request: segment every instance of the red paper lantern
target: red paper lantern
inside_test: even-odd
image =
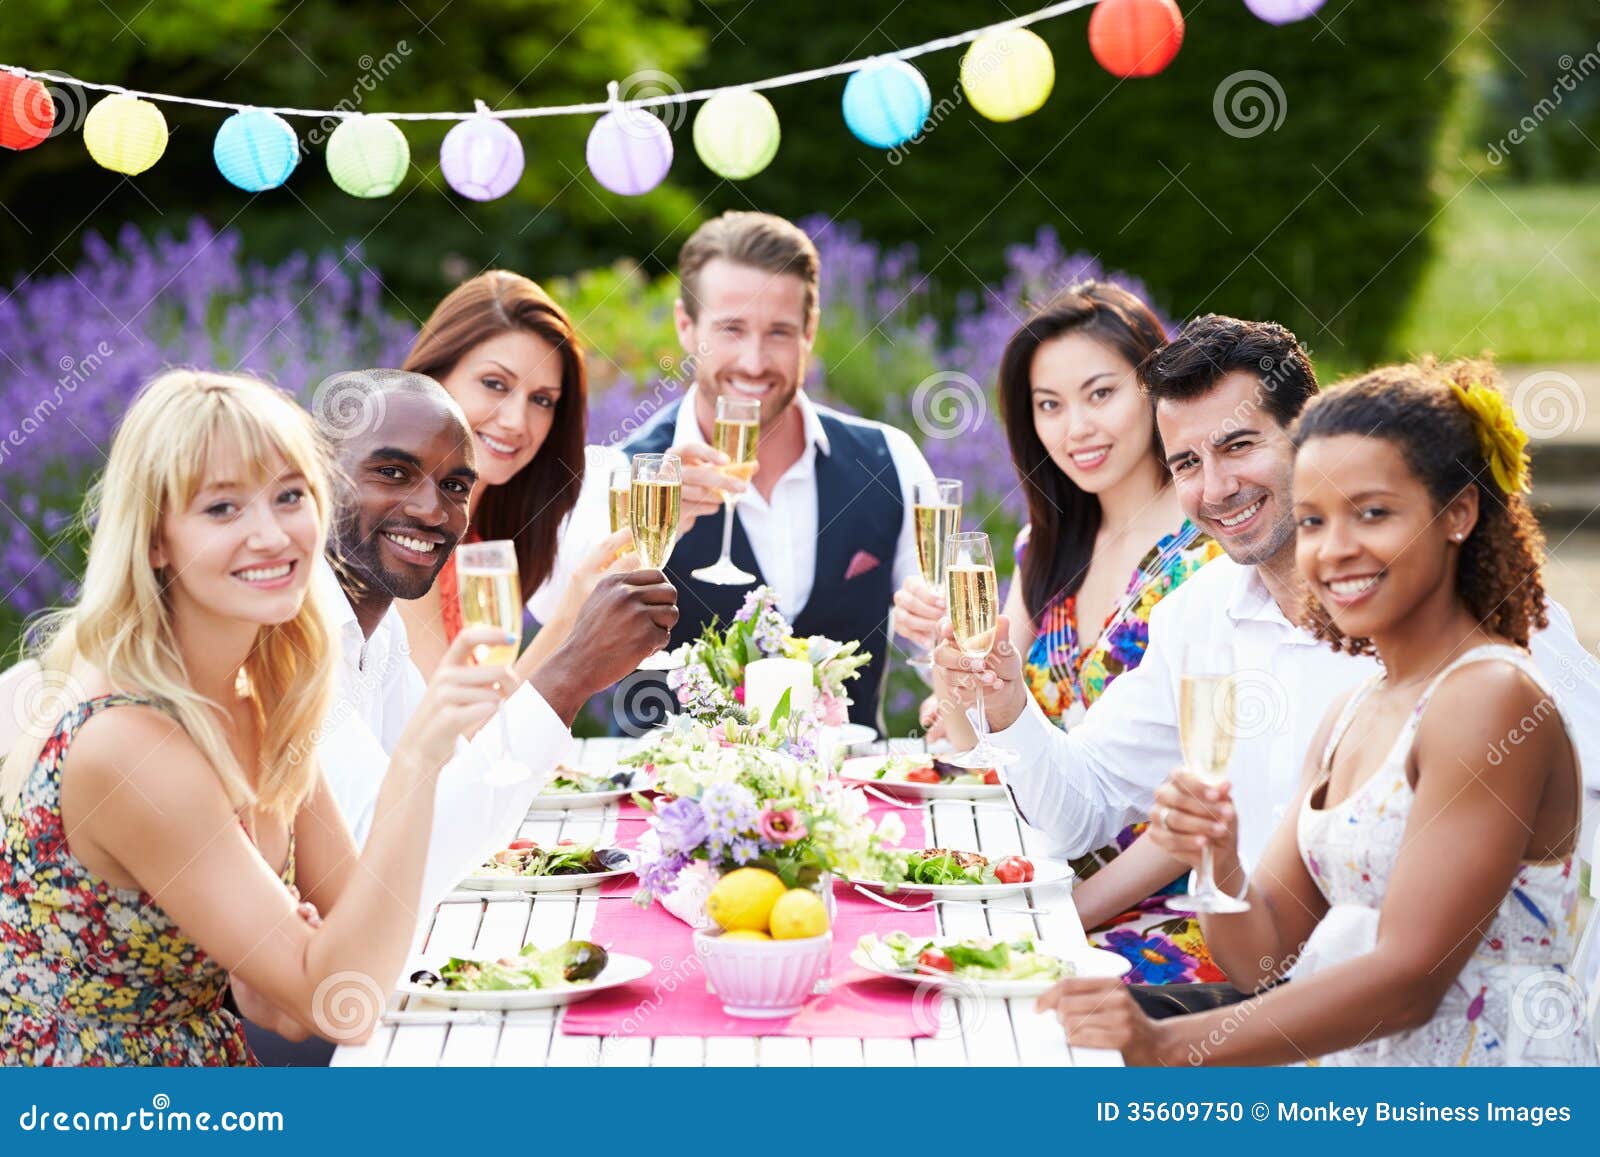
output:
[[[21,150],[36,146],[49,136],[55,122],[54,102],[46,88],[38,80],[0,69],[0,147]]]
[[[1097,62],[1111,74],[1124,78],[1152,76],[1164,70],[1180,49],[1184,33],[1184,19],[1174,0],[1101,0],[1091,16],[1088,27],[1090,48]]]

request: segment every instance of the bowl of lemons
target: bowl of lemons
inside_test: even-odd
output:
[[[789,888],[776,874],[761,868],[746,867],[733,870],[722,877],[707,897],[706,912],[714,927],[695,933],[695,947],[703,962],[710,986],[729,1016],[764,1019],[786,1018],[799,1012],[828,968],[832,944],[829,912],[822,896],[806,888]]]

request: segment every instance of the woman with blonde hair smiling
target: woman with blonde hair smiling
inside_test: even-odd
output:
[[[322,552],[331,505],[325,455],[308,418],[285,394],[252,378],[175,370],[152,381],[128,411],[89,505],[93,533],[81,599],[43,625],[36,690],[23,735],[0,768],[5,835],[0,862],[0,1064],[248,1064],[253,1060],[237,1017],[222,1004],[230,979],[241,1012],[287,1035],[354,1040],[370,1032],[412,940],[436,775],[460,735],[493,713],[503,672],[466,664],[467,649],[497,632],[466,632],[444,661],[387,775],[371,838],[359,858],[313,755],[330,694],[335,651],[321,606],[307,595],[312,566]],[[361,1014],[345,1020],[353,993],[365,995]]]

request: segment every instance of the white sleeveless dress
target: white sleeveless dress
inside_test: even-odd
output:
[[[1595,1065],[1596,1049],[1588,1027],[1588,1005],[1582,985],[1569,971],[1578,937],[1579,885],[1573,857],[1560,862],[1523,864],[1479,946],[1426,1025],[1319,1058],[1310,1064],[1454,1066]],[[1377,772],[1338,806],[1313,809],[1309,792],[1298,817],[1297,833],[1301,856],[1331,908],[1307,941],[1293,975],[1298,979],[1375,950],[1381,905],[1400,850],[1415,797],[1406,773],[1409,752],[1429,698],[1445,676],[1469,662],[1502,661],[1517,667],[1549,694],[1547,684],[1525,651],[1491,644],[1461,655],[1426,688]],[[1358,689],[1339,718],[1321,757],[1321,783],[1326,784],[1333,754],[1363,701],[1383,681],[1381,674]]]

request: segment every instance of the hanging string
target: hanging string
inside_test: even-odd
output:
[[[837,64],[752,82],[678,93],[659,94],[619,103],[611,99],[594,102],[493,111],[488,114],[498,119],[511,119],[600,114],[619,108],[642,109],[703,101],[728,90],[771,90],[853,73],[876,60],[905,60],[973,42],[989,32],[1023,27],[1092,6],[1101,0],[1064,0],[1027,14],[899,50]],[[70,84],[84,89],[128,95],[150,101],[235,111],[260,110],[285,116],[325,119],[367,115],[397,121],[461,121],[480,114],[477,110],[462,112],[380,112],[363,114],[351,109],[310,109],[254,105],[170,94],[154,93],[111,84],[84,81],[61,74],[0,64],[2,70],[45,81]]]

